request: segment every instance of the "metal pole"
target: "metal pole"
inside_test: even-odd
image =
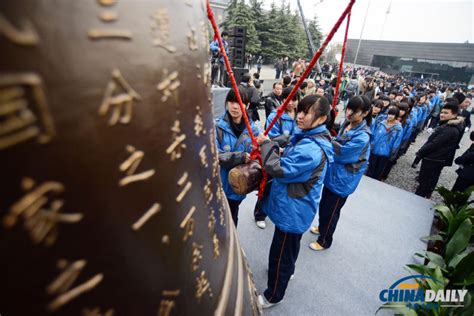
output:
[[[307,38],[309,43],[310,49],[311,54],[314,55],[316,51],[316,50],[313,43],[311,34],[307,26],[305,18],[300,2],[300,0],[297,0],[297,2],[302,20],[303,25],[306,33]],[[321,71],[319,60],[318,59],[316,66],[319,74]]]
[[[365,15],[362,28],[361,31],[359,40],[355,56],[353,64],[355,66],[357,59],[360,47],[363,33],[365,26],[366,20],[368,13],[368,12],[370,5],[370,0],[369,0]]]

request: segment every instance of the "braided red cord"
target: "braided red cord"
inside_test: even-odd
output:
[[[311,71],[314,66],[333,37],[348,14],[350,13],[355,0],[351,0],[350,2],[324,41],[312,59],[309,65],[289,95],[286,100],[277,110],[277,114],[265,131],[264,133],[266,136],[276,122],[281,116],[284,112],[290,100],[292,100],[300,86],[304,81]]]
[[[332,106],[334,110],[336,109],[338,102],[338,98],[340,86],[341,79],[343,70],[343,66],[348,37],[349,23],[350,25],[351,11],[347,16],[347,21],[345,33],[344,41],[341,54],[341,59],[338,72],[337,82]]]
[[[222,41],[214,14],[209,2],[209,0],[207,0],[207,10],[208,18],[210,21],[214,31],[214,37],[216,37],[219,43],[219,46],[225,62],[226,68],[230,78],[232,85],[232,87],[237,97],[238,102],[248,131],[252,141],[253,147],[251,154],[251,159],[253,160],[257,159],[262,167],[262,179],[260,183],[259,188],[258,197],[262,198],[268,177],[263,167],[263,161],[261,157],[260,148],[258,145],[257,140],[253,132],[247,115],[245,106],[243,104],[235,78],[227,55],[225,49],[224,45]]]

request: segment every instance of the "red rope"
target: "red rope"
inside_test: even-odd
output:
[[[290,100],[292,100],[300,86],[304,81],[311,71],[314,66],[333,37],[348,14],[350,13],[355,0],[351,0],[350,2],[334,26],[331,30],[327,37],[318,50],[312,59],[309,65],[289,95],[286,100],[277,110],[277,114],[270,124],[268,126],[263,135],[267,135],[273,126],[278,120],[284,112]]]
[[[264,188],[267,181],[267,175],[263,167],[263,162],[261,156],[260,149],[258,145],[257,140],[252,130],[250,122],[247,115],[245,106],[243,104],[235,78],[227,55],[225,49],[225,47],[222,41],[214,14],[209,2],[209,0],[207,0],[207,10],[208,18],[210,21],[214,31],[214,37],[216,37],[218,41],[222,56],[223,55],[227,71],[229,75],[232,85],[232,87],[237,97],[238,102],[250,137],[252,141],[253,147],[251,154],[251,159],[253,160],[257,159],[262,167],[262,174],[263,176],[259,186],[259,191],[258,195],[260,198],[263,197]]]
[[[345,33],[344,41],[341,54],[341,59],[338,72],[337,82],[335,91],[334,95],[333,104],[332,106],[334,110],[336,109],[338,102],[338,98],[341,79],[343,70],[343,66],[346,48],[348,36],[349,24],[350,24],[351,12],[347,15],[347,21]]]

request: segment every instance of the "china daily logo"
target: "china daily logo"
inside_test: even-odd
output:
[[[468,291],[459,289],[441,290],[426,290],[419,287],[419,283],[415,282],[418,280],[422,283],[431,280],[438,283],[441,281],[422,275],[415,275],[402,278],[394,283],[387,289],[382,290],[379,295],[380,300],[385,303],[390,303],[388,307],[405,306],[412,309],[436,309],[440,307],[464,307],[464,299]]]

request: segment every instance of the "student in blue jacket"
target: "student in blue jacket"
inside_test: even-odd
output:
[[[349,195],[354,192],[366,170],[370,153],[370,131],[369,127],[372,120],[370,100],[363,96],[356,96],[349,101],[346,111],[346,120],[342,126],[337,137],[332,141],[334,152],[334,163],[329,165],[325,178],[321,201],[319,205],[319,226],[310,227],[313,234],[319,234],[318,240],[310,243],[309,247],[314,250],[323,250],[331,247],[333,237],[341,211]]]
[[[273,141],[277,142],[280,147],[284,148],[289,142],[294,133],[297,128],[296,123],[296,113],[298,104],[300,100],[300,94],[298,91],[289,103],[285,111],[281,117],[277,120],[268,134],[269,138]],[[257,200],[254,210],[254,217],[256,226],[262,229],[266,229],[266,215],[262,209],[262,203],[265,197]],[[282,97],[284,103],[295,86],[289,86],[283,90],[281,97]],[[268,126],[276,116],[276,110],[273,110],[266,120],[266,126]],[[264,194],[268,194],[270,188],[266,188]]]
[[[399,109],[395,106],[390,106],[388,113],[387,119],[379,125],[372,136],[371,145],[371,153],[369,161],[369,166],[366,175],[377,180],[381,180],[384,170],[388,165],[389,161],[393,161],[396,157],[401,141],[402,131],[402,127],[397,119],[399,115]]]
[[[384,102],[381,100],[372,100],[372,118],[370,126],[371,133],[373,134],[378,125],[386,119],[387,115],[387,114],[382,112],[384,107]]]
[[[303,233],[309,229],[317,211],[322,187],[328,164],[333,162],[333,152],[330,135],[325,125],[330,111],[330,104],[326,98],[310,94],[299,103],[297,111],[297,125],[298,129],[281,155],[279,145],[262,134],[258,139],[266,172],[274,178],[268,198],[264,202],[264,211],[275,224],[275,230],[270,250],[267,288],[258,299],[264,308],[268,308],[282,301],[290,278],[294,271],[300,247],[300,243]]]
[[[410,139],[413,128],[412,119],[409,106],[408,103],[404,102],[400,102],[399,107],[401,120],[400,118],[399,120],[403,127],[401,143],[399,153],[399,157],[407,152],[408,149],[410,144]]]
[[[227,110],[223,116],[216,121],[216,136],[220,167],[220,172],[223,189],[226,195],[228,201],[235,226],[237,227],[239,206],[246,195],[240,195],[234,192],[228,181],[228,175],[230,170],[236,166],[250,161],[250,154],[252,147],[252,142],[243,118],[242,112],[239,106],[235,92],[231,88],[226,97],[226,106]],[[249,100],[248,96],[243,88],[239,87],[239,91],[244,105],[249,105]],[[255,124],[251,121],[252,130],[255,136],[259,135],[259,130]]]

